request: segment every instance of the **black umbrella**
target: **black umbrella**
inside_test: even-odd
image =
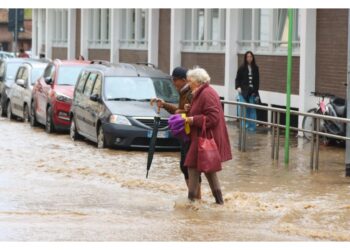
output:
[[[152,134],[150,141],[148,153],[147,164],[147,169],[146,178],[148,178],[148,174],[150,169],[153,158],[153,157],[155,150],[157,135],[160,122],[160,118],[159,114],[160,110],[158,107],[158,116],[157,114],[154,118],[154,124]]]

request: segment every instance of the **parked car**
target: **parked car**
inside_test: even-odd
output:
[[[2,116],[6,116],[7,112],[7,107],[8,99],[7,95],[10,89],[14,82],[17,70],[23,62],[29,61],[32,59],[18,58],[7,58],[3,59],[0,59],[0,115]]]
[[[10,52],[0,51],[0,59],[10,58],[14,58],[16,56],[14,54]]]
[[[47,61],[29,61],[22,64],[19,68],[16,75],[15,82],[12,86],[9,92],[8,98],[7,111],[7,115],[9,119],[14,119],[12,118],[18,117],[24,120],[25,122],[29,120],[30,107],[32,96],[32,92],[33,86],[38,78],[43,74],[44,70],[48,63]]]
[[[65,130],[69,131],[70,125],[70,120],[69,113],[72,101],[74,87],[80,72],[90,62],[86,61],[68,60],[62,61],[57,59],[48,64],[44,71],[44,75],[37,80],[33,88],[31,104],[30,121],[31,126],[35,126],[39,123],[45,125],[46,132],[51,133],[57,130]]]
[[[152,67],[127,64],[119,64],[115,65],[92,65],[85,68],[81,73],[74,92],[74,96],[70,114],[71,123],[70,132],[71,139],[74,140],[84,137],[96,143],[98,148],[113,147],[142,148],[148,148],[151,135],[154,124],[154,116],[157,115],[156,108],[150,105],[150,99],[156,97],[161,98],[168,102],[177,104],[179,98],[177,91],[173,85],[170,76]],[[179,149],[179,141],[172,136],[168,128],[168,118],[170,114],[162,109],[160,113],[161,119],[156,146],[156,148],[171,149]]]

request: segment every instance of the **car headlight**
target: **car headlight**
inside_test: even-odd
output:
[[[125,125],[131,125],[130,121],[124,116],[120,115],[111,115],[109,119],[109,122],[114,124]]]
[[[58,101],[70,103],[72,102],[72,98],[61,93],[56,93],[56,98]]]

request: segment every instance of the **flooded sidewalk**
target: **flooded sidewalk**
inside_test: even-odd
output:
[[[147,151],[110,150],[110,149],[98,150],[95,145],[86,141],[72,142],[68,135],[62,134],[47,135],[42,128],[32,128],[27,124],[0,119],[0,240],[5,241],[304,241],[327,240],[350,241],[350,179],[344,177],[344,162],[345,152],[343,148],[321,146],[319,171],[311,171],[309,165],[310,143],[304,140],[293,137],[291,141],[290,162],[289,166],[271,160],[271,138],[269,133],[263,132],[247,135],[247,153],[238,152],[238,129],[234,126],[229,124],[229,130],[233,155],[233,160],[226,162],[219,176],[223,190],[225,205],[221,206],[215,204],[206,179],[202,183],[203,190],[202,201],[193,204],[187,203],[187,193],[184,180],[179,168],[179,152],[156,152],[148,180],[145,177],[146,171]],[[281,146],[280,159],[283,159],[283,150]]]

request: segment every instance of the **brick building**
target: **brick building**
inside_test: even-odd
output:
[[[14,42],[13,33],[8,31],[8,9],[0,9],[0,50],[9,51],[11,52],[15,51],[14,44]],[[18,35],[18,41],[17,46],[19,50],[19,48],[23,48],[26,50],[31,50],[32,28],[32,22],[31,18],[25,18],[24,23],[24,32],[19,32]]]
[[[285,99],[287,56],[288,17],[286,9],[81,9],[34,9],[33,14],[33,54],[45,53],[48,58],[75,58],[81,55],[89,59],[101,59],[116,62],[151,62],[166,72],[179,65],[190,67],[198,65],[207,69],[212,78],[212,84],[224,100],[234,100],[236,93],[234,85],[237,70],[243,59],[243,54],[248,50],[254,51],[260,70],[260,89],[262,101],[270,106],[285,106]],[[332,93],[342,97],[346,97],[346,88],[343,84],[347,78],[348,9],[297,9],[295,13],[293,39],[293,69],[291,106],[297,110],[305,111],[315,106],[317,99],[309,95],[313,90]],[[225,107],[225,112],[230,115],[236,111]]]

